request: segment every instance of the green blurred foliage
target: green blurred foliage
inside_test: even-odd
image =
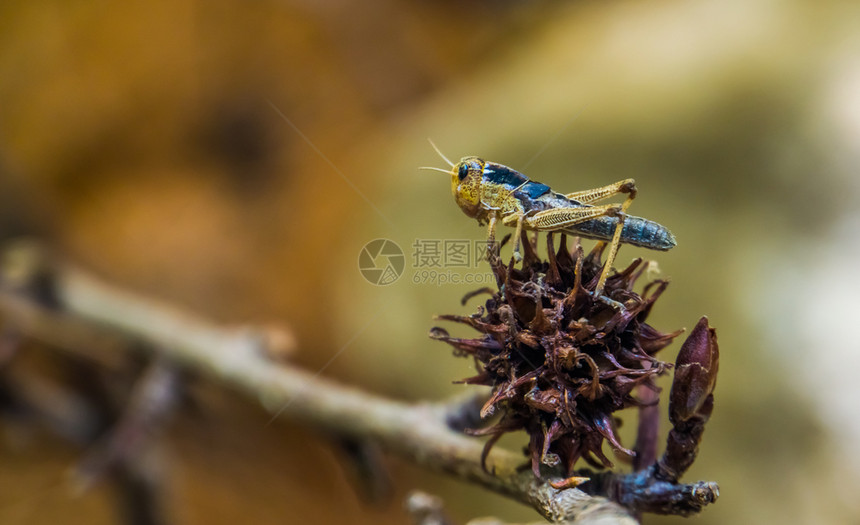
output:
[[[855,211],[860,189],[855,171],[860,141],[860,9],[848,2],[527,2],[190,2],[172,2],[5,2],[0,5],[0,239],[31,233],[47,238],[75,260],[128,287],[178,302],[227,322],[283,320],[296,330],[302,363],[317,370],[346,345],[347,349],[324,373],[400,399],[440,398],[466,389],[450,382],[471,375],[472,365],[426,337],[434,313],[472,313],[479,300],[462,307],[458,299],[476,286],[415,284],[415,239],[481,239],[485,232],[455,207],[445,175],[416,171],[417,166],[444,166],[425,140],[430,136],[450,158],[474,154],[509,165],[561,191],[576,191],[633,176],[641,189],[632,211],[670,226],[680,244],[667,254],[622,247],[619,264],[637,256],[653,259],[673,282],[651,320],[664,331],[692,325],[705,313],[718,331],[722,355],[715,408],[697,463],[686,478],[720,481],[722,496],[697,522],[846,523],[859,518],[857,454],[843,443],[853,435],[821,415],[828,398],[853,395],[844,384],[812,375],[859,349],[855,341],[809,347],[798,327],[804,305],[840,292],[838,278],[817,284],[829,255],[845,248],[832,233]],[[204,421],[183,418],[170,432],[170,502],[178,523],[343,523],[406,523],[398,503],[371,509],[357,500],[324,437],[287,423],[268,426],[262,410],[203,384]],[[6,466],[0,474],[0,521],[7,523],[111,523],[105,487],[74,500],[62,489],[63,472],[78,452],[39,432],[20,440],[12,430],[0,453]],[[440,494],[459,521],[485,513],[522,521],[535,516],[529,510],[451,480],[427,474],[394,459],[391,464],[398,499],[415,486]],[[396,284],[375,288],[357,273],[360,247],[374,238],[392,238],[407,254],[406,272]],[[647,517],[646,523],[680,523],[680,518]],[[842,318],[860,313],[852,301]],[[630,443],[633,413],[623,428]],[[487,269],[455,270],[459,276]]]

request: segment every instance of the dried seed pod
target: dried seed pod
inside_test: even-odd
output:
[[[586,256],[577,242],[569,252],[563,235],[557,252],[550,233],[548,262],[527,256],[519,270],[496,262],[492,265],[500,286],[476,314],[468,317],[443,315],[440,319],[466,324],[481,334],[472,339],[454,338],[438,327],[430,335],[455,347],[455,355],[473,357],[479,374],[462,382],[492,386],[492,394],[480,413],[484,416],[501,414],[497,424],[472,433],[491,436],[484,454],[506,432],[525,430],[530,437],[528,451],[534,473],[540,476],[540,466],[561,464],[569,475],[580,457],[596,469],[613,466],[602,450],[605,440],[621,457],[634,455],[618,440],[616,411],[643,404],[631,393],[639,385],[655,389],[654,378],[673,366],[654,356],[682,332],[662,333],[644,322],[668,282],[654,281],[645,286],[642,296],[632,290],[647,266],[638,258],[627,268],[608,277],[603,295],[623,305],[622,309],[594,299],[592,294],[600,276],[602,243]],[[526,254],[535,252],[524,234]]]

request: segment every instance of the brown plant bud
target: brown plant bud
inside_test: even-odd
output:
[[[707,317],[702,317],[683,344],[676,360],[676,367],[670,397],[669,413],[671,422],[676,425],[693,417],[698,417],[706,421],[710,415],[712,408],[712,394],[715,386],[719,360],[719,351],[715,330],[709,326]]]
[[[704,427],[713,409],[713,391],[715,386],[719,360],[719,352],[715,330],[710,328],[706,317],[702,317],[683,345],[676,360],[676,370],[670,395],[669,415],[673,426],[668,435],[666,450],[655,469],[655,478],[675,482],[687,470],[696,458]]]

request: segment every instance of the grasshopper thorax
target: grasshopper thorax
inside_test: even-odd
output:
[[[452,167],[452,193],[459,207],[470,217],[477,217],[481,210],[480,205],[483,173],[486,162],[478,157],[464,157],[457,164]]]

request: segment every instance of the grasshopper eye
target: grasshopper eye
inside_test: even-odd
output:
[[[462,163],[459,168],[458,172],[458,176],[461,181],[468,175],[469,169],[468,165],[466,163]]]

